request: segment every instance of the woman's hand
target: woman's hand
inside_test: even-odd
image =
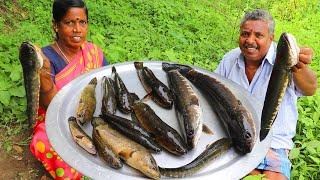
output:
[[[52,99],[57,92],[57,90],[52,78],[51,71],[51,67],[49,59],[44,55],[42,53],[43,61],[43,65],[41,69],[40,70],[40,100],[39,102],[41,107],[45,108],[46,109],[50,103]]]

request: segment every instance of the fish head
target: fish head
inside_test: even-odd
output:
[[[174,69],[178,70],[182,75],[186,75],[191,69],[192,71],[192,67],[188,66],[189,65],[176,64],[172,64],[164,62],[162,64],[162,69],[167,72]]]
[[[277,49],[277,55],[283,56],[283,58],[279,58],[284,64],[285,62],[285,67],[287,67],[289,69],[293,66],[297,64],[299,59],[299,55],[300,49],[297,44],[297,42],[295,38],[292,34],[286,33],[282,33],[279,39]],[[286,61],[284,61],[282,60],[286,59]]]
[[[21,64],[26,64],[26,67],[33,67],[37,69],[40,69],[43,65],[43,58],[41,49],[37,46],[34,45],[30,42],[23,42],[20,47],[19,52],[19,57]]]

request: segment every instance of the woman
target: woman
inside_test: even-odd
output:
[[[106,65],[107,62],[100,48],[93,44],[86,41],[86,37],[88,29],[88,11],[83,0],[55,0],[53,4],[53,29],[56,35],[56,38],[53,44],[42,48],[43,55],[45,60],[40,76],[40,107],[38,111],[39,116],[36,123],[32,140],[30,145],[30,149],[37,159],[41,161],[48,172],[56,179],[80,179],[82,175],[67,165],[57,154],[53,149],[48,140],[45,129],[45,111],[55,94],[66,84],[81,74],[89,71],[92,69]]]

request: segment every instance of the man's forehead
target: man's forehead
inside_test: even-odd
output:
[[[268,31],[268,22],[261,20],[249,20],[245,22],[244,22],[240,28],[241,31],[250,31],[263,32]]]

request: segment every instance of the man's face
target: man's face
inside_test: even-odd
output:
[[[250,21],[246,21],[240,28],[239,45],[239,46],[244,56],[246,61],[254,61],[261,62],[267,53],[270,46],[273,40],[274,36],[274,35],[269,33],[268,27],[268,23],[266,21],[256,20],[248,20]]]

